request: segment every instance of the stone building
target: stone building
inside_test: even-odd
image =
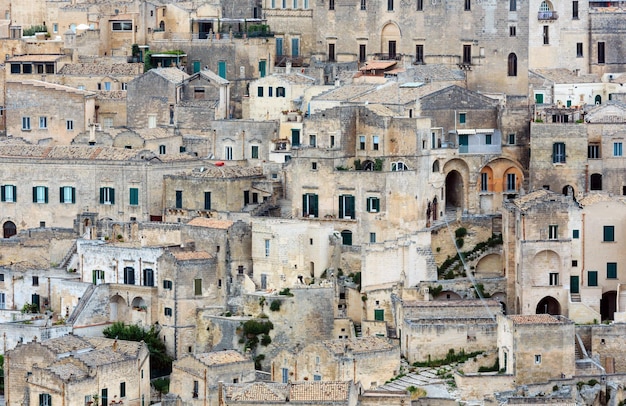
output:
[[[6,354],[4,367],[5,371],[6,403],[34,405],[49,404],[85,404],[96,400],[94,396],[97,395],[102,405],[117,404],[125,404],[137,406],[150,403],[149,354],[147,346],[143,343],[100,338],[85,338],[70,335],[63,337],[21,345]]]
[[[210,404],[218,401],[218,387],[224,383],[242,384],[255,382],[255,377],[254,361],[234,350],[225,350],[205,353],[201,353],[185,356],[173,362],[171,380],[169,389],[171,393],[177,394],[185,404],[194,405],[206,404],[208,399]]]
[[[329,405],[356,406],[358,402],[358,386],[351,382],[332,382],[296,382],[284,384],[280,383],[258,382],[247,384],[240,383],[236,384],[225,384],[220,389],[220,406],[255,404],[256,405],[280,405],[291,404],[313,406]]]
[[[397,334],[401,341],[401,354],[411,363],[418,361],[423,362],[427,360],[445,359],[451,349],[456,353],[462,350],[466,353],[493,350],[497,347],[497,324],[496,317],[502,314],[501,304],[494,300],[484,299],[479,300],[419,301],[400,301],[395,303]]]
[[[288,351],[279,352],[271,363],[271,380],[284,383],[302,381],[343,381],[350,380],[366,389],[375,387],[398,375],[400,368],[400,350],[398,345],[382,337],[369,336],[360,338],[328,340],[310,344],[295,353]]]
[[[25,80],[23,81],[10,81],[6,83],[5,103],[9,106],[16,106],[7,112],[6,123],[7,134],[17,137],[21,137],[33,144],[68,145],[78,133],[89,129],[90,124],[96,123],[96,93],[65,86],[36,80]]]
[[[551,379],[572,377],[576,372],[575,355],[574,323],[565,317],[543,314],[541,315],[521,315],[499,316],[498,321],[498,346],[500,367],[505,373],[515,375],[515,385],[522,385],[545,382]]]

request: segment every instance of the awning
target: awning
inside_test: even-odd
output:
[[[457,132],[458,135],[475,135],[477,130],[473,129],[458,129]]]
[[[481,134],[493,134],[495,131],[495,129],[476,129],[475,132]]]

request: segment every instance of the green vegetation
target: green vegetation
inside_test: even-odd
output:
[[[172,358],[167,355],[165,345],[159,337],[159,330],[155,325],[151,326],[149,330],[145,330],[136,325],[127,325],[122,322],[116,322],[103,330],[103,335],[108,338],[114,338],[122,340],[135,341],[144,341],[146,344],[150,353],[150,374],[151,378],[168,374],[171,372],[172,362]]]
[[[498,372],[499,370],[499,358],[496,358],[496,359],[493,365],[491,366],[480,366],[478,370],[479,374],[481,372]]]
[[[146,72],[153,68],[152,61],[151,63],[151,58],[152,52],[150,51],[146,51],[146,52],[144,55],[144,72]]]
[[[413,367],[439,367],[444,365],[448,365],[454,363],[461,363],[467,361],[467,360],[483,353],[482,351],[467,353],[462,349],[457,355],[454,349],[449,349],[448,353],[444,359],[431,360],[431,355],[428,356],[428,361],[422,362],[417,362],[413,363]]]
[[[281,301],[279,300],[274,300],[271,302],[270,309],[272,311],[279,311],[281,306]]]
[[[255,350],[259,342],[259,335],[263,335],[261,342],[262,345],[266,346],[271,343],[271,338],[269,337],[269,333],[273,328],[273,324],[271,321],[257,320],[249,320],[242,324],[240,331],[241,331],[242,336],[239,342],[244,344],[244,350]]]
[[[22,308],[20,312],[24,314],[29,313],[38,313],[39,311],[39,307],[37,304],[33,303],[34,304],[29,303],[25,303]]]
[[[295,296],[291,293],[289,288],[283,288],[279,293],[279,295],[291,297]]]
[[[455,230],[455,237],[458,238],[462,238],[466,236],[467,235],[467,231],[466,228],[462,227],[461,227]]]
[[[502,244],[502,235],[493,235],[488,240],[478,243],[471,251],[460,252],[464,259],[474,259],[478,257],[482,251]],[[457,262],[461,261],[458,253],[453,257],[448,256],[446,260],[438,267],[438,274],[440,277],[452,271],[453,274],[455,269],[462,269],[462,263],[457,265],[454,269],[448,269]],[[452,278],[444,277],[444,279],[453,279],[454,275]]]
[[[374,171],[382,171],[383,165],[383,159],[379,158],[376,158],[374,162]]]
[[[475,295],[478,299],[480,297],[484,298],[488,298],[492,295],[484,291],[484,286],[482,283],[478,283],[475,287]]]
[[[261,362],[265,359],[265,355],[263,354],[259,354],[258,356],[254,357],[255,369],[257,370],[261,370],[262,368]]]
[[[435,287],[431,286],[429,286],[429,291],[433,298],[440,294],[443,290],[443,289],[442,285],[439,285]]]
[[[159,394],[161,397],[161,395],[169,393],[170,379],[168,378],[158,378],[151,383],[154,388]]]
[[[28,28],[24,29],[23,30],[22,35],[25,36],[32,36],[36,34],[34,33],[47,33],[47,27],[44,25],[35,25]]]

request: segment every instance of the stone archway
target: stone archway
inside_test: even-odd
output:
[[[614,314],[616,310],[617,300],[617,292],[613,290],[603,293],[600,302],[600,307],[601,319],[602,321],[607,320],[614,320]]]
[[[11,221],[6,221],[3,225],[3,238],[9,238],[17,234],[16,225]]]
[[[400,48],[401,33],[397,25],[393,23],[387,23],[383,28],[381,34],[381,44],[380,48],[382,53],[388,55],[388,58],[384,59],[395,59]]]
[[[127,304],[123,297],[117,294],[110,298],[109,305],[110,303],[110,319],[112,322],[121,321],[125,321],[126,318],[124,317],[127,313]]]
[[[445,186],[446,208],[463,208],[464,192],[463,178],[459,172],[455,170],[452,170],[446,175]]]
[[[536,314],[540,314],[561,315],[561,308],[560,304],[557,299],[550,296],[546,296],[539,302],[536,308]]]

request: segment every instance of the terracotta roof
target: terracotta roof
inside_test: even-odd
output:
[[[395,61],[368,61],[359,69],[360,71],[379,70],[388,68],[393,66],[397,64],[397,62]]]
[[[376,89],[379,85],[367,84],[347,84],[332,89],[319,95],[312,98],[312,100],[337,101],[346,101],[359,96],[370,92]]]
[[[172,255],[179,261],[194,260],[199,260],[210,259],[214,257],[208,253],[204,251],[171,251]]]
[[[314,382],[299,382],[286,384],[271,382],[258,382],[247,384],[229,384],[225,385],[226,397],[233,401],[247,402],[276,402],[283,403],[289,401],[290,403],[297,402],[309,403],[310,402],[326,402],[334,404],[347,404],[350,394],[351,382],[319,381]]]
[[[601,78],[597,75],[592,74],[584,75],[578,75],[570,69],[565,69],[560,68],[556,69],[534,69],[530,71],[542,77],[557,84],[582,83],[599,83]]]
[[[612,196],[607,193],[599,192],[587,193],[583,198],[578,201],[583,207],[592,205],[597,203],[606,202],[618,202],[626,204],[626,202],[622,196]]]
[[[225,220],[221,220],[202,217],[195,217],[186,224],[188,225],[198,227],[210,228],[217,229],[229,229],[234,223],[233,221]]]
[[[73,87],[56,84],[37,80],[24,80],[16,81],[12,80],[6,82],[8,87],[11,83],[19,83],[48,89],[53,90],[62,91],[67,93],[71,93],[88,97],[92,97],[96,96],[96,93],[91,91],[81,90]]]
[[[199,361],[208,366],[217,365],[221,365],[242,362],[251,362],[251,360],[243,355],[237,351],[233,350],[225,350],[223,351],[217,351],[205,353],[196,354],[192,355]]]
[[[196,178],[222,178],[227,179],[231,178],[252,177],[258,177],[263,176],[263,169],[260,167],[227,166],[226,166],[206,166],[195,170],[177,175],[168,175],[174,177],[184,176]]]
[[[288,384],[257,382],[247,384],[235,384],[226,386],[226,392],[228,397],[236,401],[275,401],[282,402],[286,401],[288,393]]]
[[[155,156],[152,152],[144,150],[134,150],[122,148],[108,147],[80,146],[50,146],[28,145],[6,144],[0,146],[0,157],[15,158],[49,159],[70,160],[95,160],[118,161],[133,161],[148,160]],[[186,159],[198,159],[187,155]]]
[[[330,402],[347,401],[350,394],[350,382],[339,382],[325,381],[327,382],[318,381],[316,382],[304,382],[292,383],[290,386],[290,395],[289,400],[290,402],[299,401],[317,401]]]
[[[43,54],[39,55],[24,55],[16,56],[12,57],[5,61],[5,63],[18,62],[54,62],[61,59],[66,57],[66,55],[60,55]]]
[[[533,315],[514,315],[506,316],[510,319],[516,324],[553,324],[562,323],[562,321],[551,315],[547,314],[537,314]]]
[[[119,76],[132,76],[141,74],[143,71],[143,64],[139,63],[74,63],[64,65],[58,72],[58,74],[65,75],[72,75],[81,76],[86,75]]]

